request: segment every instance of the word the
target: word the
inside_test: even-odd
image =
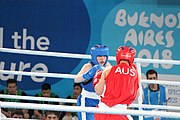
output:
[[[14,36],[13,34],[11,37],[13,40],[14,48],[19,49],[29,49],[34,50],[36,48],[37,50],[41,50],[44,51],[49,49],[50,42],[48,38],[44,36],[39,37],[36,41],[34,37],[27,34],[27,29],[23,29],[22,35],[21,36],[18,32],[14,32]],[[0,27],[0,47],[3,48],[3,41],[6,41],[2,38],[5,38],[3,37],[4,35],[4,31],[5,31],[3,27]]]
[[[19,49],[27,49],[27,44],[29,41],[30,45],[30,49],[32,49],[30,50],[35,49],[35,45],[36,45],[37,49],[41,50],[45,50],[44,51],[49,49],[49,47],[50,43],[48,38],[43,36],[38,38],[35,44],[35,41],[35,40],[33,36],[28,36],[27,33],[27,29],[23,29],[23,34],[21,35],[20,36],[18,32],[14,32],[14,35],[12,35],[12,38],[14,42],[14,48]]]

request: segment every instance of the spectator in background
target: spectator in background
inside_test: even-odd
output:
[[[144,92],[143,98],[144,96],[143,103],[143,104],[156,105],[167,105],[168,95],[168,93],[167,88],[161,85],[157,84],[150,84],[144,89],[143,93]],[[152,69],[150,71],[149,69],[146,73],[146,76],[147,80],[156,80],[158,79],[158,75],[156,71]],[[146,116],[145,115],[144,120],[167,120],[164,118],[160,118],[154,117]],[[146,110],[153,110],[157,111],[159,109],[147,109],[149,108],[145,109]]]
[[[79,95],[80,95],[82,90],[82,85],[81,87],[80,83],[74,83],[73,88],[74,88],[73,93],[73,94],[68,96],[67,98],[70,99],[77,99]]]
[[[14,118],[23,119],[24,117],[23,111],[18,109],[14,109],[13,111],[12,109],[11,118]]]
[[[45,120],[59,120],[59,112],[57,111],[46,111],[45,114]]]
[[[0,91],[0,95],[1,94],[13,95],[26,96],[26,93],[23,91],[19,89],[18,90],[17,81],[14,79],[8,79],[7,82],[7,88],[3,90]],[[13,109],[10,108],[6,109],[8,108],[5,108],[1,109],[1,112],[7,117],[11,117],[11,113]],[[12,102],[26,102],[26,100],[16,99],[6,98],[2,98],[1,101]],[[24,118],[28,119],[29,117],[29,115],[28,110],[23,110],[24,112],[24,116],[27,116]]]
[[[97,71],[101,69],[101,71],[105,67],[111,66],[111,65],[108,61],[109,52],[109,48],[107,46],[101,45],[96,45],[92,47],[91,48],[90,52],[91,56],[91,61],[83,65],[83,66],[76,76],[75,75],[74,82],[77,83],[83,83],[81,84],[83,88],[81,93],[79,97],[78,96],[77,106],[86,107],[95,107],[98,105],[100,97],[95,93],[92,80],[96,72]],[[78,119],[81,120],[94,120],[94,113],[78,112]]]
[[[37,97],[42,97],[55,98],[59,98],[59,96],[52,92],[51,89],[51,85],[47,83],[44,83],[41,88],[41,92],[35,95]],[[34,115],[32,115],[32,118],[35,119],[40,119],[44,120],[45,118],[45,111],[43,110],[34,110]],[[48,104],[59,105],[59,103],[57,102],[41,101],[36,101],[36,103],[43,104]]]
[[[74,87],[73,85],[74,89],[73,94],[68,96],[67,99],[77,99],[79,95],[80,95],[82,90],[82,85],[81,87],[80,83],[74,83]],[[78,120],[77,115],[77,113],[75,112],[65,112],[64,115],[65,116],[61,119],[64,120]],[[67,103],[64,105],[72,106],[76,106],[76,103]]]
[[[62,120],[78,120],[77,113],[75,112],[64,112],[64,116],[63,116]],[[76,106],[76,103],[65,103],[65,105],[70,106]]]

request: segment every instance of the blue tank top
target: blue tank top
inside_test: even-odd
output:
[[[144,99],[143,104],[158,105],[166,105],[166,90],[164,86],[160,85],[159,86],[159,90],[154,92],[153,92],[149,90],[149,87],[146,87],[144,90]]]
[[[143,104],[159,105],[166,105],[166,90],[164,86],[160,85],[157,86],[159,86],[159,90],[154,92],[155,91],[150,91],[149,87],[146,87],[144,90],[144,99]],[[147,117],[149,118],[144,118],[144,120],[154,120],[154,117]],[[148,108],[144,108],[144,110],[152,110],[154,109]],[[166,118],[162,118],[159,120],[166,120]]]

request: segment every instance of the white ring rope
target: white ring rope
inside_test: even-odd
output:
[[[148,84],[151,83],[155,83],[167,85],[180,85],[180,82],[172,81],[168,82],[170,81],[165,81],[161,80],[157,79],[159,80],[151,80],[141,79],[141,81],[143,84],[148,83]]]
[[[78,101],[75,99],[70,99],[56,98],[52,98],[42,97],[28,96],[24,96],[14,95],[10,95],[0,94],[0,98],[5,98],[16,99],[29,100],[44,101],[56,102],[67,103],[75,103]]]
[[[5,98],[16,99],[29,100],[34,101],[32,100],[41,101],[47,101],[54,102],[69,103],[75,103],[78,101],[75,99],[71,99],[55,98],[40,97],[30,96],[24,96],[12,95],[8,95],[0,94],[0,98]],[[149,105],[141,104],[143,105],[135,104],[131,104],[131,105],[127,107],[132,108],[136,108],[140,107],[145,108],[160,109],[165,110],[173,110],[180,111],[180,107],[172,106],[155,105]]]
[[[0,69],[0,73],[5,74],[12,74],[19,75],[34,76],[48,77],[57,78],[69,78],[74,79],[75,75],[71,74],[67,74],[55,73],[48,73],[32,72],[17,71],[1,70]],[[153,80],[149,81],[145,79],[141,79],[141,82],[144,83],[157,83],[167,85],[180,85],[180,82],[172,81],[171,82],[167,81],[159,80]]]
[[[46,77],[61,78],[72,78],[72,79],[76,76],[74,75],[68,74],[54,73],[47,73],[33,72],[29,72],[15,71],[4,70],[0,70],[0,73],[5,74],[11,74],[20,75],[35,76],[39,76],[44,77],[42,76]]]
[[[101,108],[96,108],[96,109],[93,107],[84,107],[74,106],[56,105],[42,104],[24,103],[4,102],[0,102],[1,106],[1,107],[6,108],[13,108],[30,109],[47,110],[61,111],[76,112],[83,112],[96,113],[113,114],[119,114],[130,115],[151,116],[158,117],[175,118],[180,118],[180,114],[175,112],[171,112],[157,111],[150,111],[134,110],[130,110],[110,108],[105,108],[107,109]]]
[[[77,58],[82,59],[82,58],[85,59],[90,59],[90,55],[79,54],[67,53],[53,52],[38,51],[30,50],[24,50],[16,49],[4,48],[0,48],[0,52],[14,53],[21,54],[33,55],[44,56],[59,57],[73,58]]]
[[[8,48],[0,48],[0,52],[14,53],[21,54],[33,55],[44,56],[59,57],[75,58],[84,59],[91,59],[90,55],[80,54],[68,53],[52,52],[39,51],[29,50],[12,49]],[[147,59],[135,58],[135,62],[148,63],[154,63],[169,64],[180,65],[180,61],[178,60],[167,60],[151,59]],[[114,56],[109,56],[109,60],[115,61],[116,60]]]

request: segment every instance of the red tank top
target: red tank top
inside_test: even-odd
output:
[[[105,80],[106,82],[106,89],[104,95],[105,96],[101,98],[101,101],[105,103],[107,105],[111,107],[117,104],[126,104],[128,105],[132,103],[135,99],[137,92],[137,91],[139,87],[138,79],[138,75],[136,67],[134,64],[131,67],[124,63],[121,64],[116,66],[113,66],[110,71]]]

